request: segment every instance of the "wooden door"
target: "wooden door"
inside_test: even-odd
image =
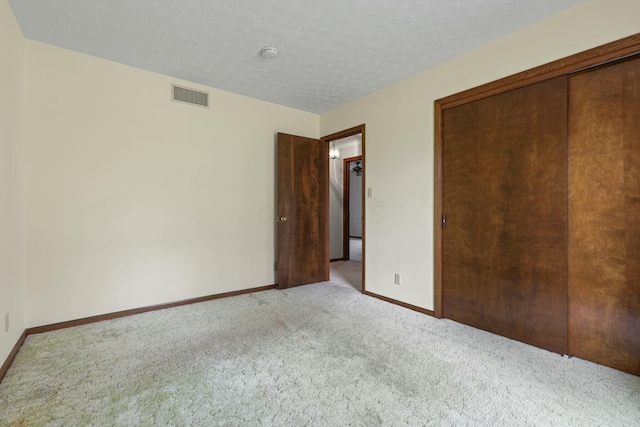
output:
[[[443,111],[443,212],[446,217],[446,227],[442,232],[443,274],[443,315],[447,318],[559,353],[566,353],[567,309],[567,183],[566,179],[567,95],[567,77],[560,77]]]
[[[328,148],[325,142],[314,139],[278,133],[277,138],[277,277],[279,289],[329,280],[328,213],[328,198],[329,166]]]
[[[640,59],[633,59],[570,76],[569,127],[569,300],[568,341],[570,354],[621,370],[640,375]]]

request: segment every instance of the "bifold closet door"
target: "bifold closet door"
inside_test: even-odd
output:
[[[561,77],[497,95],[443,111],[443,212],[446,217],[446,226],[443,232],[443,315],[447,318],[559,353],[566,353],[567,342],[567,77]]]
[[[569,309],[568,338],[569,354],[632,373],[640,376],[640,59],[633,59],[570,76],[569,127]]]

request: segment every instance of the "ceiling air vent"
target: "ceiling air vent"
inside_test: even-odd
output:
[[[177,101],[208,108],[209,106],[209,93],[195,90],[179,86],[172,84],[172,100]]]

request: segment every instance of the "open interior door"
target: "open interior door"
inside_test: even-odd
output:
[[[277,203],[276,219],[277,223],[277,272],[278,288],[282,289],[307,284],[329,280],[328,213],[329,204],[328,199],[329,163],[327,144],[321,140],[277,133],[277,187],[276,191]]]

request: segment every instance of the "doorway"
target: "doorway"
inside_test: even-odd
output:
[[[365,126],[361,125],[350,129],[323,137],[330,155],[329,204],[330,217],[329,224],[330,269],[331,281],[344,283],[364,293],[365,289],[366,244],[365,205],[365,179],[366,175],[365,158]]]
[[[363,215],[362,204],[362,181],[363,167],[361,166],[362,160],[362,155],[343,159],[343,260],[350,260],[362,262],[362,219]]]

